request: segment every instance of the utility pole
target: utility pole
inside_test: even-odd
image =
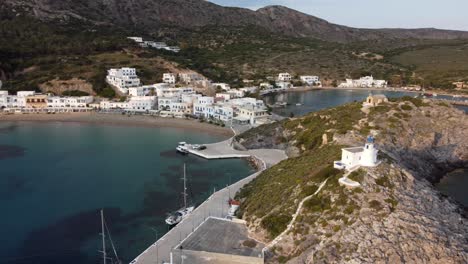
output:
[[[102,238],[102,243],[103,251],[102,249],[103,257],[103,263],[106,264],[106,260],[107,258],[106,254],[105,237],[104,220],[104,216],[103,209],[101,209],[101,220],[102,234],[101,232]]]
[[[150,227],[152,231],[153,230],[155,232],[156,238],[156,244],[155,242],[156,250],[157,250],[156,253],[156,263],[160,262],[159,261],[158,252],[158,230],[153,227]]]

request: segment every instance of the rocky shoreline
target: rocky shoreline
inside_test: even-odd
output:
[[[258,177],[259,181],[281,184],[283,188],[296,197],[292,206],[284,197],[282,203],[275,206],[265,205],[272,210],[259,214],[258,203],[247,201],[256,209],[242,208],[253,237],[262,237],[267,240],[273,239],[267,234],[272,231],[263,223],[266,216],[281,219],[291,213],[300,199],[303,185],[316,185],[319,180],[293,185],[302,178],[291,175],[289,180],[271,170],[284,170],[301,171],[306,178],[318,172],[312,168],[297,168],[292,166],[304,166],[303,156],[307,154],[308,160],[334,146],[359,146],[368,134],[373,134],[376,138],[383,162],[378,168],[363,168],[357,178],[362,186],[354,190],[339,187],[335,178],[331,179],[312,206],[306,208],[296,222],[293,229],[272,249],[265,263],[464,263],[468,262],[468,216],[466,207],[438,191],[433,185],[453,169],[468,167],[468,119],[463,112],[445,104],[428,100],[419,100],[405,98],[368,110],[363,114],[354,113],[351,124],[343,125],[342,113],[356,111],[356,107],[352,104],[334,109],[321,111],[304,117],[258,128],[236,137],[236,143],[246,148],[270,148],[289,149],[294,148],[300,152],[297,159],[290,159],[287,166],[273,168],[267,172],[268,180]],[[267,194],[255,194],[256,188],[268,188],[253,185],[249,187],[250,195],[259,198]],[[313,153],[308,153],[308,146],[313,146]],[[292,181],[292,186],[284,185]]]

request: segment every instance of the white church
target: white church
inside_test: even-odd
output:
[[[378,150],[375,147],[374,143],[374,139],[372,136],[368,136],[366,143],[364,147],[360,147],[342,148],[342,160],[334,162],[334,168],[339,169],[343,169],[350,170],[358,166],[371,167],[377,166],[379,163],[377,159]]]

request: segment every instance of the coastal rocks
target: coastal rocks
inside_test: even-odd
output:
[[[242,134],[235,137],[233,141],[233,145],[235,149],[241,150],[258,149],[278,149],[285,150],[288,157],[296,157],[300,155],[300,151],[298,147],[296,147],[293,141],[290,141],[290,138],[294,136],[294,132],[287,130],[282,126],[282,122],[278,122],[270,124],[251,129]]]
[[[451,107],[441,106],[434,103],[425,107],[415,108],[405,113],[407,117],[398,120],[398,124],[392,126],[389,122],[383,122],[388,119],[382,116],[376,117],[376,123],[386,131],[379,135],[379,143],[383,151],[394,154],[392,156],[401,164],[410,170],[412,174],[425,178],[432,182],[439,180],[444,174],[457,168],[468,166],[468,124],[468,120],[465,114]],[[431,114],[424,114],[421,109]]]
[[[408,174],[404,169],[386,164],[382,164],[378,167],[368,171],[378,179],[388,179],[388,185],[367,175],[362,182],[363,187],[360,192],[345,191],[348,200],[361,201],[359,210],[351,212],[347,209],[346,214],[339,213],[340,189],[324,189],[324,195],[330,195],[335,197],[335,201],[330,210],[322,212],[314,222],[310,223],[303,221],[302,225],[308,225],[310,229],[305,241],[309,241],[310,234],[323,234],[319,243],[309,244],[305,247],[303,242],[289,238],[282,239],[278,246],[283,249],[282,256],[288,259],[287,263],[301,264],[306,263],[468,263],[468,246],[465,242],[468,238],[468,221],[460,215],[456,206],[446,199],[438,195],[429,182],[423,180],[406,178]],[[270,258],[266,263],[278,263],[278,258]],[[297,246],[291,248],[292,243]]]
[[[322,135],[322,145],[324,145],[328,144],[328,138],[326,133]]]

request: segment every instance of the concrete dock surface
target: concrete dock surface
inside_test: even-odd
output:
[[[143,252],[130,263],[132,264],[171,263],[171,251],[185,239],[210,216],[221,218],[225,218],[228,214],[229,207],[228,200],[232,197],[245,185],[251,181],[256,177],[265,169],[274,165],[287,158],[285,152],[281,150],[264,149],[243,151],[235,150],[231,147],[231,139],[217,143],[211,144],[207,144],[205,150],[196,150],[189,147],[189,152],[195,155],[209,159],[235,158],[254,157],[263,162],[264,168],[260,171],[253,174],[225,188],[216,192],[197,208],[181,222]],[[180,263],[184,260],[177,260],[173,258],[172,263]]]

